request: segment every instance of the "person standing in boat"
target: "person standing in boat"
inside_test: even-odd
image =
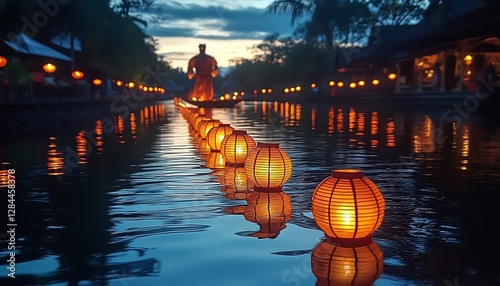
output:
[[[193,89],[190,93],[189,98],[191,101],[194,98],[199,101],[208,101],[214,99],[214,92],[212,80],[214,78],[218,75],[219,71],[216,60],[211,56],[207,55],[205,52],[206,48],[206,44],[199,44],[199,54],[190,59],[188,65],[188,70],[187,75],[190,80],[195,76],[195,84]],[[195,74],[194,69],[196,72]]]

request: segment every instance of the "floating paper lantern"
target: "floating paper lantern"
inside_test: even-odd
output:
[[[247,199],[247,205],[244,211],[244,216],[246,220],[259,224],[260,230],[249,235],[258,238],[276,238],[282,229],[286,228],[286,223],[291,219],[292,211],[290,196],[283,192],[263,192],[255,191],[250,193]]]
[[[380,227],[384,216],[385,208],[385,201],[378,187],[369,179],[362,176],[361,170],[346,169],[332,171],[332,175],[323,180],[316,188],[312,197],[312,211],[314,218],[318,225],[326,234],[329,237],[340,241],[344,239],[351,240],[355,239],[367,241],[371,241],[371,234]]]
[[[84,77],[84,73],[78,70],[74,71],[71,74],[71,75],[74,79],[79,80],[83,78]]]
[[[52,63],[48,63],[44,65],[42,66],[44,67],[42,67],[44,71],[48,73],[52,73],[56,71],[57,67],[53,64]]]
[[[377,244],[374,242],[364,246],[350,247],[345,247],[330,243],[328,239],[321,242],[313,251],[311,258],[311,268],[313,273],[317,278],[317,285],[354,286],[365,286],[372,285],[381,275],[383,271],[383,253]]]
[[[5,57],[1,56],[0,57],[0,68],[2,68],[6,66],[8,62],[8,61]]]
[[[279,191],[284,183],[290,178],[292,170],[292,165],[289,155],[281,148],[280,148],[278,143],[264,143],[258,142],[256,147],[249,151],[245,160],[244,164],[248,178],[255,186],[255,191]]]
[[[214,127],[210,129],[206,136],[206,139],[212,151],[220,151],[221,145],[222,142],[225,137],[233,132],[234,128],[231,127],[230,124],[220,124],[216,127]]]
[[[199,124],[197,129],[198,131],[199,136],[203,139],[206,139],[206,137],[209,131],[214,127],[218,127],[220,124],[221,123],[220,120],[210,119],[208,120],[202,120]]]
[[[234,130],[231,134],[225,137],[221,143],[221,147],[220,150],[223,155],[227,165],[238,166],[244,166],[245,159],[249,151],[256,146],[256,142],[246,131],[240,130]]]

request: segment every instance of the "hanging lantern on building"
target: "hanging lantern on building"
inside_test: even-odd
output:
[[[234,130],[231,134],[225,137],[221,143],[221,147],[220,150],[223,155],[227,165],[236,166],[244,166],[246,156],[250,150],[256,146],[256,142],[246,131],[240,130]]]
[[[42,67],[44,71],[48,73],[52,73],[56,71],[57,67],[53,64],[52,63],[48,63],[42,66]]]
[[[372,285],[381,275],[383,271],[383,253],[379,246],[374,241],[367,245],[352,247],[345,247],[330,243],[327,238],[316,246],[311,256],[311,269],[313,273],[317,278],[317,285],[354,286],[365,286]]]
[[[230,124],[222,124],[222,123],[215,127],[211,128],[207,134],[206,139],[212,151],[220,151],[221,145],[222,142],[224,138],[233,132],[234,128],[231,127]]]
[[[323,180],[316,188],[312,197],[312,212],[315,220],[320,228],[325,232],[327,236],[333,239],[351,241],[349,240],[371,241],[371,234],[380,227],[383,220],[385,209],[385,201],[378,187],[369,179],[362,176],[361,170],[346,169],[332,171],[332,175]]]
[[[255,191],[278,191],[282,189],[283,184],[287,182],[291,175],[292,169],[291,161],[289,155],[281,148],[280,148],[278,143],[264,143],[258,142],[256,147],[250,150],[247,155],[244,164],[248,178],[255,186]]]
[[[72,72],[71,75],[74,79],[79,80],[83,78],[84,77],[84,73],[78,70],[76,70]]]
[[[92,83],[96,86],[101,86],[102,84],[102,80],[97,78],[95,79],[93,79]]]
[[[260,230],[249,235],[258,238],[275,238],[279,235],[280,231],[286,228],[286,223],[291,219],[292,213],[291,197],[282,191],[276,192],[266,192],[252,191],[247,198],[247,206],[246,206],[243,214],[246,220],[252,222],[259,224]]]
[[[0,57],[0,68],[2,68],[6,66],[8,62],[8,61],[5,57],[1,56]]]

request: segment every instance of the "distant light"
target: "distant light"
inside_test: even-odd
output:
[[[380,81],[377,79],[373,79],[372,81],[372,85],[376,86],[380,84]]]
[[[117,80],[116,83],[117,86],[122,86],[123,84],[124,83],[120,80]]]
[[[352,81],[349,85],[349,87],[353,89],[357,87],[357,84],[353,82]]]
[[[6,58],[2,56],[0,56],[0,68],[2,68],[6,66],[8,62]]]
[[[153,87],[149,87],[148,90],[149,92],[153,92],[154,88]]]
[[[235,95],[233,95],[232,99],[235,100],[237,99],[237,96]]]
[[[310,88],[316,88],[317,85],[314,83],[313,82],[310,86],[312,87]]]
[[[236,92],[233,92],[234,97],[235,96],[238,96],[238,92],[234,91]]]
[[[245,94],[244,90],[243,92],[242,90],[240,93],[240,96],[244,96]]]
[[[332,87],[335,85],[335,81],[329,81],[329,86]]]
[[[272,89],[270,87],[267,91],[268,93],[272,93]]]
[[[358,82],[358,86],[365,86],[366,82],[365,84],[365,81],[361,80]]]
[[[264,95],[267,91],[267,90],[263,88],[261,91]]]
[[[80,71],[76,70],[77,71],[73,71],[71,74],[72,77],[77,80],[82,79],[84,77],[84,73]]]
[[[133,89],[135,87],[135,83],[133,82],[129,82],[128,84],[128,88],[131,89]]]
[[[48,73],[52,73],[56,71],[57,67],[53,64],[52,63],[48,63],[44,65],[42,66],[44,67],[42,67],[44,71]],[[1,58],[0,60],[0,68],[1,66]]]
[[[285,88],[284,91],[285,93],[289,93],[290,91],[290,89],[289,88]]]
[[[295,90],[298,92],[301,91],[301,86],[296,86]]]
[[[344,85],[345,84],[341,81],[337,83],[337,87],[342,88]]]
[[[221,95],[219,98],[221,101],[224,100],[224,95]]]
[[[93,79],[92,83],[96,86],[98,86],[102,85],[102,80],[98,78],[94,79]]]
[[[395,80],[397,77],[398,76],[394,73],[390,73],[389,75],[388,73],[388,79],[391,80]]]
[[[291,92],[295,92],[295,88],[293,87],[291,88],[290,89]]]

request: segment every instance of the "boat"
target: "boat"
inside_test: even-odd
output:
[[[199,107],[210,108],[229,108],[233,107],[240,102],[243,101],[243,97],[239,97],[239,98],[232,100],[234,99],[224,100],[218,100],[214,99],[210,101],[199,101],[185,100],[186,102]]]

